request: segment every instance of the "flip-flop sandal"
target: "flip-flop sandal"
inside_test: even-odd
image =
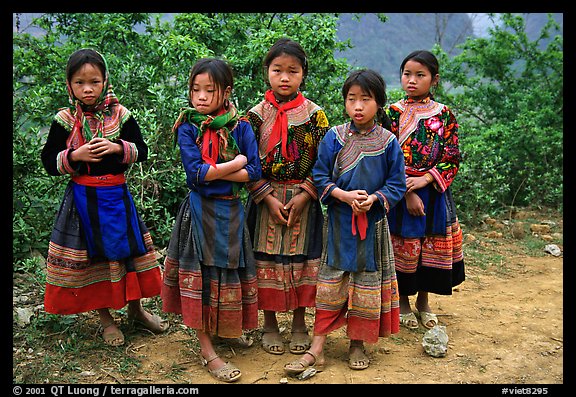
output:
[[[311,345],[311,341],[307,330],[305,331],[292,331],[292,338],[289,344],[289,351],[293,354],[303,354],[309,349]]]
[[[436,315],[436,314],[428,312],[421,311],[419,312],[420,318],[420,320],[423,326],[428,329],[431,329],[438,324],[438,319]],[[432,325],[428,325],[429,321],[430,322],[434,323]]]
[[[124,345],[125,340],[124,336],[121,330],[117,329],[116,331],[106,333],[103,331],[112,326],[117,324],[111,323],[105,326],[102,326],[102,336],[105,343],[110,346],[116,347]]]
[[[415,315],[413,311],[409,313],[400,313],[400,323],[404,326],[409,329],[417,329],[418,327],[418,320]]]
[[[284,354],[285,350],[283,341],[281,335],[276,331],[263,331],[262,338],[262,348],[267,352],[271,354],[279,355]]]
[[[364,349],[361,347],[355,347],[349,354],[349,360],[348,364],[349,368],[356,370],[362,370],[368,368],[370,361],[366,355]]]
[[[300,374],[310,367],[314,367],[320,373],[324,367],[325,361],[323,357],[318,357],[316,354],[309,350],[307,350],[303,353],[311,355],[314,359],[313,363],[308,363],[303,357],[298,360],[290,362],[284,366],[285,373],[291,376],[295,376]]]
[[[241,377],[241,371],[234,365],[229,362],[227,362],[221,367],[213,370],[207,369],[211,376],[220,381],[229,383],[234,382]],[[212,361],[218,358],[217,354],[216,356],[206,359],[202,356],[202,363],[205,367]]]

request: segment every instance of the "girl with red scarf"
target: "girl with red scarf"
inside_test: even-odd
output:
[[[132,197],[127,187],[124,173],[131,164],[147,160],[148,150],[136,121],[128,109],[120,104],[112,89],[105,58],[95,50],[81,49],[71,54],[66,69],[67,87],[71,106],[60,110],[55,116],[41,154],[42,163],[50,176],[70,175],[71,179],[66,188],[63,201],[57,214],[49,245],[47,260],[47,276],[44,307],[47,312],[57,314],[73,314],[95,310],[99,313],[104,342],[116,347],[124,343],[124,336],[108,309],[120,309],[128,304],[128,318],[157,333],[164,332],[168,327],[168,322],[143,310],[140,299],[159,295],[162,277],[150,234],[136,211]]]
[[[280,334],[276,312],[293,311],[289,349],[292,354],[302,354],[310,347],[310,339],[305,321],[305,308],[315,306],[316,283],[322,248],[323,214],[311,173],[317,157],[317,147],[330,126],[322,108],[302,95],[300,89],[308,72],[308,64],[305,52],[298,43],[287,38],[281,38],[271,47],[263,62],[264,72],[270,87],[265,93],[265,98],[248,112],[248,117],[258,140],[260,161],[262,166],[262,179],[247,185],[251,195],[247,204],[249,228],[254,249],[258,282],[258,308],[263,311],[264,318],[262,348],[270,354],[281,354],[285,352],[283,339]]]

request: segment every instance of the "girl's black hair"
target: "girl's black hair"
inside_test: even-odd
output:
[[[306,53],[301,45],[297,42],[284,36],[276,41],[269,50],[263,61],[263,66],[264,78],[268,83],[267,75],[269,66],[274,59],[284,54],[292,56],[298,59],[303,69],[303,77],[301,87],[303,90],[308,71],[308,65]]]
[[[378,106],[378,110],[376,116],[379,123],[385,128],[389,130],[391,127],[391,121],[384,109],[387,101],[386,84],[381,75],[372,69],[360,69],[352,72],[345,81],[342,88],[342,95],[344,100],[346,100],[349,90],[353,85],[357,85],[361,88],[363,92],[374,98]]]
[[[189,79],[189,93],[192,91],[194,79],[198,74],[208,73],[212,81],[220,94],[228,87],[233,88],[233,71],[226,61],[216,58],[206,57],[208,58],[202,58],[197,61],[192,68]]]
[[[401,63],[399,72],[401,79],[404,69],[406,63],[411,60],[420,63],[426,67],[431,74],[433,79],[437,75],[439,74],[439,64],[438,60],[435,55],[431,52],[426,50],[416,50],[407,55]],[[430,96],[433,100],[433,95],[431,91]]]
[[[106,65],[105,61],[99,53],[92,49],[86,49],[80,49],[76,51],[69,57],[66,68],[66,77],[67,81],[70,81],[72,77],[83,65],[87,64],[91,64],[96,66],[102,73],[103,78],[106,78]]]

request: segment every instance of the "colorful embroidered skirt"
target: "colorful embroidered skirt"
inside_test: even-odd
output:
[[[314,335],[327,335],[331,332],[345,325],[348,337],[352,340],[360,340],[370,343],[376,343],[379,337],[386,337],[399,332],[399,299],[392,246],[387,222],[385,218],[376,223],[375,247],[377,271],[349,272],[328,267],[324,253],[318,277],[314,331]]]
[[[83,228],[75,202],[73,188],[74,182],[70,182],[66,188],[63,200],[57,214],[49,245],[47,260],[46,286],[44,304],[46,312],[56,314],[75,314],[103,308],[121,309],[128,301],[159,295],[162,275],[160,265],[157,260],[151,237],[144,223],[136,213],[130,212],[127,222],[137,225],[139,236],[142,240],[146,249],[145,254],[112,260],[102,256],[89,257],[85,227]],[[131,196],[125,195],[124,200],[131,202]]]
[[[392,240],[395,256],[395,264],[398,280],[400,295],[415,295],[419,290],[442,295],[452,295],[452,288],[462,283],[465,278],[464,261],[462,245],[462,231],[456,213],[454,202],[449,187],[444,194],[436,192],[432,187],[430,197],[444,196],[442,201],[445,207],[444,211],[430,211],[425,208],[426,216],[422,217],[414,217],[407,212],[404,198],[391,212],[395,220],[395,225],[403,224],[402,228],[396,230],[392,227]],[[443,225],[442,233],[431,233],[430,225]],[[406,230],[419,230],[418,234],[402,232]]]
[[[247,205],[247,221],[251,236],[254,252],[258,282],[258,309],[285,312],[302,307],[315,307],[316,283],[322,253],[323,233],[323,215],[320,203],[316,200],[310,200],[302,213],[300,222],[289,228],[282,225],[275,224],[271,218],[266,204],[262,202],[257,205],[249,198]],[[279,200],[285,204],[295,195],[299,193],[301,189],[298,184],[272,183]]]
[[[198,329],[210,334],[226,338],[241,337],[243,330],[258,328],[257,282],[252,248],[242,213],[229,219],[227,230],[237,228],[240,233],[232,232],[228,234],[231,242],[227,249],[229,258],[241,258],[241,263],[234,263],[235,268],[222,267],[221,259],[225,257],[220,255],[219,267],[210,262],[218,256],[213,254],[223,250],[214,248],[214,244],[222,244],[222,230],[218,233],[220,237],[207,235],[208,231],[204,228],[205,238],[203,245],[198,240],[197,220],[200,215],[202,224],[208,224],[211,211],[206,211],[206,202],[221,199],[213,198],[208,199],[190,198],[197,193],[191,192],[180,205],[172,232],[164,265],[164,276],[161,295],[163,304],[163,311],[180,314],[184,324],[191,328]],[[230,205],[243,212],[242,206],[239,200],[222,200],[218,205]],[[203,205],[203,209],[191,208],[191,202]],[[239,236],[240,241],[236,241],[233,236]]]

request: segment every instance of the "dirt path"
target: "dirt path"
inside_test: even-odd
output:
[[[467,280],[450,296],[431,295],[431,305],[439,317],[440,324],[445,325],[449,338],[448,354],[442,358],[433,358],[424,352],[421,343],[425,329],[411,330],[401,328],[400,333],[366,348],[372,364],[364,371],[351,371],[347,365],[348,342],[343,329],[329,335],[325,349],[327,365],[324,371],[305,381],[288,377],[288,383],[359,384],[378,384],[385,383],[408,384],[422,383],[443,384],[558,384],[564,383],[563,366],[563,259],[554,257],[519,257],[507,257],[506,269],[490,273],[471,266],[467,270]],[[217,383],[201,365],[193,351],[198,349],[195,340],[180,324],[175,324],[168,334],[151,338],[140,334],[131,335],[128,348],[143,362],[139,376],[125,380],[129,383],[180,383],[203,384]],[[240,368],[244,374],[237,384],[278,384],[284,376],[282,365],[298,357],[288,352],[279,356],[267,354],[259,347],[260,332],[252,333],[256,341],[252,347],[245,349],[234,349],[220,344],[217,351]],[[286,342],[289,335],[289,315],[280,313],[279,318]],[[94,381],[98,384],[119,381],[101,373]],[[311,311],[308,316],[311,325],[314,317]]]
[[[424,350],[421,344],[425,329],[411,330],[401,328],[400,332],[373,345],[366,345],[371,364],[365,371],[349,370],[347,363],[348,341],[343,328],[329,335],[325,347],[327,365],[323,371],[306,380],[287,377],[288,384],[411,384],[564,385],[563,284],[563,258],[537,252],[549,241],[562,241],[562,219],[552,216],[553,221],[535,221],[549,236],[537,236],[532,221],[538,215],[548,218],[548,214],[535,212],[517,216],[512,222],[486,220],[483,227],[465,234],[466,281],[457,288],[452,296],[430,295],[430,303],[449,336],[447,356],[440,358],[431,357]],[[198,356],[199,346],[193,330],[183,326],[178,315],[162,314],[173,322],[168,332],[157,336],[128,326],[124,315],[117,313],[126,341],[125,347],[115,349],[104,345],[98,332],[99,322],[95,311],[68,318],[48,319],[42,312],[42,297],[32,278],[15,273],[13,293],[14,310],[22,306],[34,309],[39,317],[32,325],[20,327],[14,319],[13,340],[13,382],[20,383],[147,384],[185,384],[198,385],[219,384],[200,363]],[[218,354],[238,366],[244,375],[236,384],[280,384],[285,377],[283,365],[300,357],[287,352],[279,356],[265,353],[260,346],[261,332],[255,329],[251,334],[255,340],[254,345],[246,349],[233,349],[223,344],[216,347]],[[278,317],[283,337],[288,343],[291,315],[280,312]],[[531,236],[524,241],[513,238],[513,227],[520,226]],[[161,304],[159,297],[145,303],[159,313]],[[313,325],[313,310],[308,310],[307,320],[310,330]],[[533,252],[535,256],[527,256],[525,252]]]

